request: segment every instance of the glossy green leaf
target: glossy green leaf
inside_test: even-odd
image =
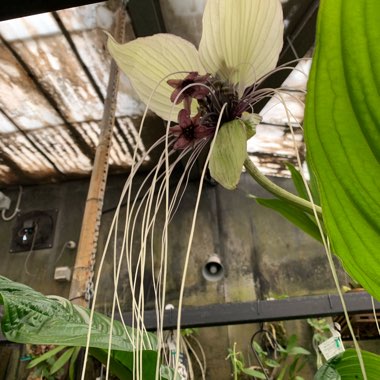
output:
[[[317,372],[313,380],[363,380],[363,377],[359,361],[355,349],[348,349],[339,357],[331,360],[323,365]],[[380,370],[380,356],[366,351],[361,351],[368,380],[376,380],[379,378]]]
[[[213,149],[210,159],[209,166],[211,177],[224,187],[230,190],[235,189],[239,181],[241,175],[243,164],[246,158],[246,146],[247,134],[245,124],[239,120],[235,120],[224,124],[220,127]]]
[[[119,380],[133,380],[134,378],[132,371],[127,367],[123,364],[116,360],[112,354],[109,363],[109,369],[111,373],[119,378]],[[105,365],[107,363],[108,357],[107,351],[99,348],[90,348],[90,352],[91,356],[95,357],[98,361]]]
[[[380,24],[379,20],[380,4],[379,0],[322,0],[320,4],[316,48],[308,88],[305,122],[305,136],[309,157],[308,162],[317,177],[325,226],[334,252],[340,257],[347,272],[376,298],[380,300],[380,163]]]
[[[143,355],[142,378],[145,379],[155,379],[157,360],[157,351],[145,351],[141,354]],[[122,351],[115,351],[114,358],[125,366],[129,368],[133,368],[133,353]]]
[[[51,375],[59,371],[70,359],[74,352],[75,348],[76,347],[72,347],[72,348],[67,349],[55,362],[51,368],[50,373]]]
[[[299,209],[291,205],[285,201],[277,199],[272,199],[260,198],[254,197],[257,203],[268,208],[275,210],[292,223],[311,236],[317,240],[321,241],[320,233],[317,225],[306,213]]]
[[[90,310],[74,305],[67,300],[59,297],[47,297],[25,285],[14,282],[0,275],[0,304],[4,304],[4,315],[1,321],[2,332],[9,341],[20,343],[64,345],[69,346],[86,346],[89,325]],[[107,349],[109,342],[109,336],[111,329],[111,319],[99,313],[95,313],[91,330],[90,346]],[[130,327],[125,328],[119,321],[113,321],[112,332],[112,349],[131,352],[134,348],[132,341],[138,332]],[[156,335],[149,333],[144,333],[144,349],[156,349]]]

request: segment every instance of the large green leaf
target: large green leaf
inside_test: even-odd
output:
[[[380,24],[379,20],[380,8],[380,0],[322,0],[320,4],[316,48],[308,88],[305,122],[305,136],[309,157],[308,161],[317,177],[325,226],[334,251],[341,259],[347,272],[374,296],[380,300],[380,164]]]
[[[332,359],[321,367],[317,372],[313,380],[362,380],[363,376],[357,355],[355,349],[347,349],[340,357]],[[366,351],[361,351],[368,380],[375,380],[379,379],[380,369],[380,356]]]
[[[65,345],[70,346],[86,346],[90,315],[90,310],[74,305],[66,299],[55,297],[47,297],[25,285],[14,282],[0,275],[0,304],[4,304],[4,316],[1,322],[1,326],[3,333],[8,340],[20,343]],[[99,313],[95,313],[92,322],[90,346],[99,348],[108,349],[109,334],[111,330],[111,319]],[[120,322],[115,320],[112,327],[112,349],[123,351],[134,351],[133,340],[137,334],[136,330],[129,327],[125,328]],[[143,337],[143,348],[147,350],[155,350],[157,345],[155,334],[145,333]]]

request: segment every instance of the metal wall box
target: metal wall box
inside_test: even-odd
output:
[[[18,213],[12,231],[12,235],[10,249],[10,253],[22,252],[52,248],[53,244],[57,218],[58,213],[58,209],[53,209],[49,210],[38,210],[21,213]]]

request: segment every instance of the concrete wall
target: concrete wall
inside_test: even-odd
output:
[[[264,299],[269,297],[305,295],[334,292],[334,286],[323,250],[320,244],[310,238],[272,211],[257,205],[246,194],[261,196],[268,195],[247,176],[243,175],[237,191],[227,191],[218,186],[206,184],[202,196],[189,265],[184,302],[185,306]],[[83,180],[50,185],[25,187],[20,208],[22,212],[55,208],[59,210],[54,244],[51,249],[15,254],[9,253],[11,231],[14,221],[8,222],[0,221],[0,274],[29,285],[46,294],[57,294],[68,297],[69,283],[59,283],[53,280],[54,267],[64,265],[73,266],[76,252],[63,248],[68,240],[78,241],[88,182]],[[181,280],[188,235],[193,213],[198,183],[194,181],[190,183],[169,229],[169,244],[167,301],[176,305]],[[201,330],[200,339],[208,353],[208,379],[229,379],[230,365],[225,359],[228,349],[237,340],[240,350],[247,351],[248,340],[258,326],[240,326],[218,327]],[[102,310],[107,311],[112,301],[113,287],[113,261],[111,245],[104,263],[97,303]],[[213,253],[220,255],[225,269],[225,278],[216,283],[208,282],[202,277],[201,271],[206,258]],[[108,182],[104,210],[112,209],[118,202],[126,176],[114,176]],[[118,290],[123,304],[128,307],[130,299],[126,265],[123,265]],[[114,212],[104,212],[99,242],[100,252],[105,243]],[[301,331],[301,344],[309,341],[310,331],[294,322],[288,324],[288,332]],[[154,297],[150,282],[152,271],[145,273],[146,305],[153,306]],[[288,189],[292,187],[289,179],[275,179],[279,185]],[[18,189],[1,189],[15,201]],[[121,242],[123,228],[122,223],[118,228],[118,241]],[[157,224],[162,226],[164,216],[160,211]],[[136,247],[139,241],[139,232],[134,239]],[[157,248],[161,238],[156,237]]]

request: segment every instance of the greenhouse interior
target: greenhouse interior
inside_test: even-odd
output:
[[[259,380],[380,380],[380,2],[376,0],[69,0],[34,1],[16,0],[0,5],[0,380]]]

